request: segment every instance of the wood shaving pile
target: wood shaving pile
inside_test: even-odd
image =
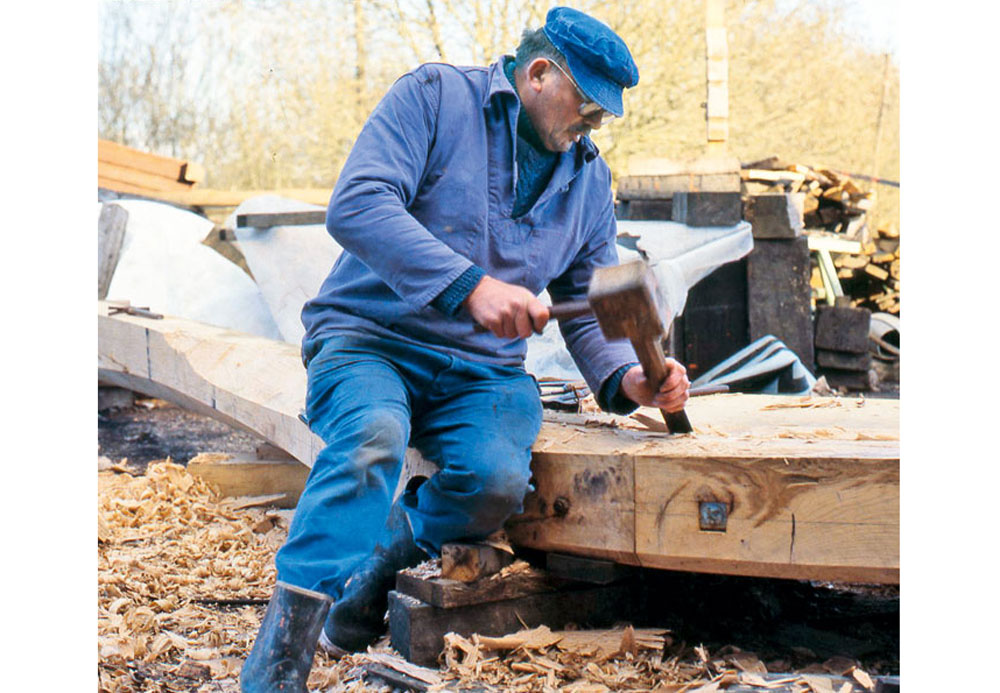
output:
[[[488,690],[535,692],[600,693],[611,691],[655,690],[676,693],[709,693],[734,687],[764,691],[779,689],[802,693],[846,693],[875,690],[873,680],[851,662],[831,661],[811,667],[816,671],[766,679],[767,667],[754,655],[730,646],[714,657],[702,646],[683,652],[683,656],[664,656],[666,631],[628,627],[602,631],[554,631],[542,626],[498,638],[472,635],[469,639],[453,633],[446,635],[441,685],[431,686],[429,690],[457,690],[470,686],[486,686]],[[834,683],[830,676],[846,676],[852,680]]]
[[[223,505],[208,484],[188,474],[182,466],[167,462],[151,463],[143,477],[105,471],[99,474],[98,523],[98,637],[100,691],[197,690],[204,681],[229,679],[233,683],[259,626],[264,606],[275,581],[274,554],[288,533],[282,522],[262,509],[232,510]],[[211,684],[206,690],[237,690]]]

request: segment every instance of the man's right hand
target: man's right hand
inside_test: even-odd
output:
[[[463,302],[475,321],[499,337],[511,339],[519,337],[526,338],[534,332],[540,334],[549,319],[549,310],[540,300],[527,289],[495,279],[485,275]]]

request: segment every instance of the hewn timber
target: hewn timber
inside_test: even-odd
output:
[[[508,521],[507,531],[514,545],[666,569],[804,579],[891,583],[899,581],[899,401],[742,395],[734,394],[693,398],[687,406],[697,426],[693,435],[671,436],[650,430],[636,419],[599,414],[577,415],[548,412],[533,452],[532,473],[536,490],[526,497],[524,513]],[[309,466],[323,445],[298,417],[306,391],[298,347],[172,317],[154,320],[125,315],[107,316],[107,305],[99,302],[99,381],[170,400],[255,432]]]

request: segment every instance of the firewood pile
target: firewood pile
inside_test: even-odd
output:
[[[826,168],[786,163],[774,156],[763,160],[745,164],[741,173],[745,193],[783,192],[801,194],[803,223],[806,233],[854,242],[857,246],[849,252],[831,251],[834,267],[844,295],[849,297],[851,306],[898,315],[900,311],[900,232],[894,223],[879,223],[876,229],[869,222],[868,214],[874,206],[874,196],[872,190],[865,190],[846,173]],[[823,282],[820,268],[814,265],[812,284],[819,294],[828,289]]]

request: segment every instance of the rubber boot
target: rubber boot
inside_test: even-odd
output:
[[[388,592],[394,587],[396,571],[415,566],[428,558],[427,554],[416,546],[405,510],[397,503],[393,503],[386,525],[392,535],[386,546],[377,545],[372,555],[356,569],[346,584],[343,593],[330,610],[319,643],[328,655],[338,657],[351,652],[363,651],[385,633],[384,617],[388,603]]]
[[[273,691],[291,691],[305,693],[307,681],[312,665],[317,643],[332,600],[325,594],[278,582],[271,598],[252,650],[243,665],[240,676],[241,691],[248,693],[261,693]]]

